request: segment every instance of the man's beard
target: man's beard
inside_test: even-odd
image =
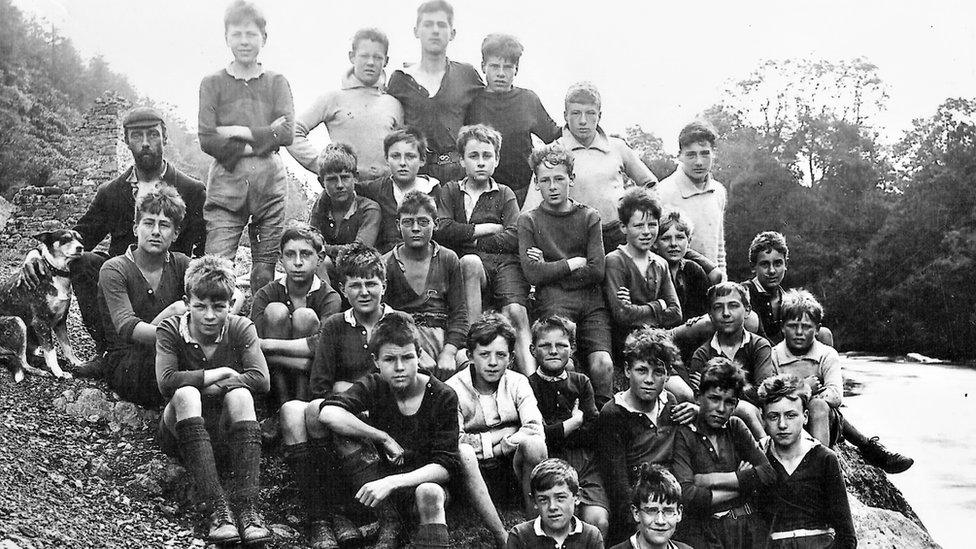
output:
[[[145,172],[150,172],[157,171],[161,166],[162,160],[162,156],[152,151],[148,151],[146,152],[141,152],[135,155],[134,156],[135,162],[138,168]]]

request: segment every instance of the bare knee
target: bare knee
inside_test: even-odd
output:
[[[318,316],[312,309],[306,307],[302,307],[295,310],[291,317],[292,337],[300,337],[310,335],[318,331],[320,323]]]
[[[590,353],[587,358],[589,370],[590,378],[604,380],[612,379],[613,369],[612,360],[608,352],[602,351]]]
[[[416,487],[415,494],[415,498],[418,509],[421,515],[429,515],[437,513],[444,509],[446,497],[444,490],[441,486],[435,483],[425,482]]]
[[[598,506],[588,505],[581,508],[581,517],[583,521],[592,525],[599,529],[604,534],[609,530],[609,514],[607,510]]]
[[[812,398],[808,403],[808,410],[811,420],[816,420],[827,419],[829,412],[829,406],[825,400],[818,398]]]
[[[290,312],[288,308],[285,304],[277,302],[267,304],[263,313],[266,325],[270,327],[280,328],[285,326],[290,320]]]
[[[514,327],[518,330],[529,327],[527,308],[519,303],[512,303],[502,307],[502,313],[510,320]]]
[[[834,347],[834,337],[831,330],[826,327],[820,327],[815,338],[822,343],[829,346]]]
[[[468,444],[460,443],[458,447],[461,463],[466,469],[472,466],[477,470],[478,464],[478,458],[476,452],[473,447]]]
[[[194,406],[199,407],[201,404],[201,393],[196,387],[185,386],[177,389],[174,393],[170,403],[178,410]]]
[[[475,254],[468,254],[461,257],[459,261],[462,274],[463,277],[467,279],[476,278],[480,279],[484,274],[484,267],[480,257]]]
[[[295,400],[283,403],[279,410],[279,417],[281,428],[284,434],[296,434],[305,432],[305,412],[308,403],[303,401]]]
[[[534,465],[548,458],[547,446],[543,437],[534,436],[530,436],[521,441],[517,450],[524,464],[529,464]]]
[[[325,426],[319,419],[319,413],[323,399],[317,399],[305,404],[304,413],[305,428],[310,435],[317,438],[321,438],[327,434],[327,430]]]
[[[228,391],[224,396],[224,404],[225,408],[232,421],[250,420],[255,418],[254,403],[253,397],[250,391],[246,388],[240,387]]]

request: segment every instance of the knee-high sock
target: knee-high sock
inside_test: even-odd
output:
[[[336,458],[332,448],[329,436],[322,438],[309,438],[308,442],[309,458],[315,480],[315,488],[317,492],[317,497],[321,498],[321,504],[326,510],[340,501],[344,501],[348,487],[336,470]]]
[[[411,541],[411,547],[415,549],[438,549],[450,547],[450,535],[446,524],[429,523],[431,524],[420,524]]]
[[[326,509],[323,496],[327,489],[321,485],[317,466],[312,461],[312,453],[309,448],[309,443],[303,442],[297,444],[284,446],[284,460],[290,471],[300,493],[309,521],[319,520],[326,517]]]
[[[193,478],[198,501],[207,504],[211,510],[216,509],[218,503],[223,502],[225,496],[220,484],[220,480],[217,471],[211,441],[202,417],[193,417],[178,421],[175,427],[178,444],[184,465]]]
[[[258,421],[240,421],[232,424],[228,435],[229,439],[228,443],[231,456],[231,469],[228,481],[228,494],[233,501],[252,505],[256,503],[259,493],[261,446],[261,429]]]

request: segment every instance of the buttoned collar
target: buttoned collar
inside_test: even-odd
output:
[[[564,126],[562,130],[562,135],[560,140],[565,147],[571,151],[590,149],[595,149],[608,154],[611,150],[611,145],[609,140],[600,126],[596,127],[596,134],[593,141],[587,146],[580,143],[570,131],[568,126]]]
[[[773,350],[774,358],[774,362],[780,366],[789,364],[803,360],[809,360],[815,362],[820,362],[827,353],[830,348],[814,338],[812,346],[804,354],[796,355],[790,350],[785,340],[776,345]]]
[[[321,279],[317,275],[313,274],[313,278],[311,286],[308,293],[312,293],[320,289],[322,285]],[[287,293],[288,290],[287,285],[287,274],[281,274],[275,278],[275,281],[283,287]]]
[[[349,307],[343,314],[343,318],[349,325],[353,327],[357,327],[361,326],[356,319],[353,312],[353,308]],[[385,303],[380,303],[381,311],[381,318],[395,311],[396,310]]]
[[[568,373],[565,369],[559,374],[555,376],[549,376],[542,372],[541,368],[536,370],[536,372],[543,381],[550,382],[555,382],[564,380],[568,379]]]
[[[712,337],[710,341],[710,346],[721,356],[726,356],[724,353],[718,340],[717,331]],[[743,328],[743,335],[741,341],[736,349],[736,353],[750,342],[751,338],[751,333]],[[734,356],[726,358],[734,359]]]
[[[570,536],[583,533],[582,522],[574,516],[571,519],[571,528],[568,536]],[[545,533],[542,526],[541,517],[538,517],[534,520],[533,525],[534,533],[539,537],[544,537],[552,539],[549,535]]]
[[[179,332],[186,343],[191,343],[199,345],[200,343],[193,338],[189,332],[190,316],[190,312],[188,312],[180,318]],[[214,344],[219,344],[223,339],[226,334],[228,327],[228,322],[225,320],[220,333],[214,342]]]
[[[257,79],[264,75],[265,71],[262,63],[258,63],[259,71],[256,75],[245,78],[245,77],[237,73],[234,69],[236,65],[232,61],[225,69],[225,71],[228,75],[237,80],[246,81]]]
[[[134,255],[133,255],[138,246],[137,242],[136,244],[131,244],[126,250],[124,254],[125,257],[134,263],[135,263]],[[165,263],[169,263],[171,259],[171,252],[167,251],[164,260]]]
[[[677,187],[683,199],[687,199],[694,196],[716,192],[720,184],[713,179],[709,172],[704,187],[699,187],[689,178],[680,165],[679,165],[674,174]]]
[[[482,191],[482,194],[486,194],[490,192],[494,192],[499,191],[499,187],[497,183],[494,178],[490,178],[486,189]],[[465,194],[470,194],[468,190],[467,184],[470,178],[466,177],[459,182],[459,187],[461,192]]]
[[[646,416],[656,427],[658,424],[658,418],[663,411],[667,404],[667,398],[665,390],[663,388],[653,407],[650,411],[646,412],[632,408],[625,398],[625,391],[618,392],[613,396],[614,402],[629,412]]]
[[[347,211],[342,218],[344,220],[349,220],[358,212],[360,196],[355,195]],[[328,203],[326,204],[326,214],[330,220],[335,221],[332,213],[331,204],[331,199],[326,195]]]

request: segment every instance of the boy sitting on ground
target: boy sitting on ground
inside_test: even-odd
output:
[[[516,224],[519,212],[515,195],[507,186],[498,184],[492,177],[497,163],[502,140],[501,135],[490,127],[475,125],[463,127],[459,133],[457,146],[466,175],[464,179],[443,185],[439,194],[438,220],[435,238],[441,244],[454,250],[460,256],[469,321],[475,322],[482,314],[482,294],[486,289],[516,330],[516,358],[519,370],[526,375],[533,373],[535,366],[529,349],[530,339],[528,313],[526,308],[529,286],[522,272],[517,255],[518,237]]]
[[[769,436],[761,442],[776,475],[776,481],[761,494],[758,507],[770,526],[769,547],[773,549],[812,547],[855,548],[857,543],[843,474],[836,454],[804,432],[804,425],[809,418],[807,405],[810,401],[809,386],[795,375],[781,374],[765,380],[759,390],[765,426]]]
[[[697,396],[701,395],[700,380],[710,359],[717,357],[725,357],[740,364],[746,376],[747,385],[742,399],[737,399],[738,405],[734,415],[746,423],[756,440],[765,436],[760,417],[756,392],[759,384],[766,378],[778,373],[771,357],[772,350],[768,341],[744,328],[745,319],[750,311],[749,297],[743,286],[733,282],[724,282],[710,287],[707,294],[711,324],[715,327],[715,332],[711,339],[696,350],[692,357],[690,367],[683,376]]]
[[[638,479],[633,491],[631,506],[631,512],[638,527],[637,532],[627,540],[615,545],[610,549],[691,549],[689,545],[671,540],[677,525],[681,520],[682,509],[681,502],[681,487],[672,474],[663,466],[656,464],[642,464],[638,473]]]
[[[156,332],[156,377],[160,391],[169,400],[161,417],[158,439],[166,454],[178,455],[191,476],[198,498],[207,504],[210,514],[208,540],[214,543],[233,543],[256,544],[268,541],[273,537],[256,508],[260,490],[261,431],[254,411],[254,393],[267,393],[270,384],[267,364],[258,344],[258,337],[253,323],[246,318],[230,313],[235,297],[235,275],[230,261],[212,256],[206,256],[192,261],[186,271],[185,287],[187,312],[164,320]],[[225,450],[229,470],[226,491],[221,485],[214,453],[219,449]],[[218,439],[212,443],[211,434]]]
[[[461,264],[453,251],[431,240],[438,208],[433,198],[419,191],[411,191],[405,196],[398,209],[398,217],[403,241],[384,255],[387,279],[386,303],[392,307],[411,315],[416,323],[421,345],[426,357],[436,357],[436,363],[421,364],[441,379],[446,379],[456,372],[456,356],[459,349],[463,348],[468,328],[468,319],[465,306]]]
[[[376,238],[375,246],[381,254],[387,252],[401,240],[400,228],[396,222],[399,205],[407,193],[413,190],[418,190],[432,196],[436,199],[439,193],[440,183],[437,179],[427,175],[417,175],[427,159],[427,142],[423,134],[415,128],[407,127],[393,131],[383,139],[384,152],[390,169],[390,174],[367,182],[361,182],[356,188],[359,194],[379,204],[381,214],[379,232]]]
[[[334,265],[339,253],[355,240],[370,247],[375,244],[380,229],[380,208],[377,202],[356,194],[358,157],[349,145],[342,143],[334,143],[327,146],[319,156],[318,180],[323,186],[322,192],[310,211],[308,223],[322,234],[324,241],[321,273],[334,277]]]
[[[488,125],[501,133],[502,141],[495,178],[498,182],[509,187],[514,192],[520,209],[524,203],[533,175],[526,161],[533,147],[532,135],[535,135],[545,143],[549,143],[560,137],[561,129],[552,119],[536,94],[530,90],[512,86],[524,48],[514,36],[504,34],[489,34],[482,43],[482,69],[485,75],[486,86],[474,99],[468,109],[467,123]]]
[[[340,295],[327,282],[323,282],[316,274],[322,253],[323,241],[321,233],[304,223],[292,222],[282,234],[280,245],[281,261],[285,274],[254,293],[250,315],[260,338],[290,340],[304,338],[317,334],[322,320],[341,309]],[[293,357],[269,352],[264,353],[272,370],[272,390],[276,399],[274,410],[282,403],[295,399],[307,400],[310,357]]]
[[[184,275],[190,259],[182,253],[168,251],[178,234],[185,211],[184,202],[174,188],[167,186],[140,196],[136,203],[134,231],[138,241],[122,254],[106,261],[99,272],[98,299],[107,345],[104,376],[109,385],[122,399],[147,407],[156,407],[163,403],[154,374],[156,333],[158,325],[168,317],[185,313],[184,290]]]
[[[322,402],[318,418],[322,425],[337,436],[333,448],[340,469],[360,504],[379,510],[385,524],[374,547],[395,547],[400,520],[419,518],[419,527],[411,541],[411,547],[422,548],[448,547],[450,543],[445,511],[447,496],[446,485],[458,469],[458,399],[453,390],[419,367],[420,343],[414,324],[407,314],[393,313],[385,316],[377,323],[369,342],[369,350],[379,371],[366,376],[344,392],[334,393]],[[340,441],[340,437],[352,438],[352,444]],[[325,489],[336,490],[340,486],[332,485]]]
[[[467,340],[470,364],[446,382],[458,394],[460,432],[459,445],[465,486],[469,500],[501,547],[507,535],[484,479],[483,472],[493,471],[501,483],[491,483],[496,493],[510,493],[512,483],[518,486],[524,502],[525,514],[529,519],[535,516],[530,487],[530,475],[533,468],[547,457],[542,418],[529,382],[525,376],[508,368],[515,343],[515,331],[504,316],[489,313],[470,327]]]
[[[612,372],[610,320],[603,296],[602,285],[605,272],[605,254],[599,213],[595,209],[569,199],[569,189],[574,181],[573,155],[557,143],[534,149],[529,160],[536,178],[536,185],[543,198],[540,206],[518,217],[518,236],[521,266],[528,281],[536,286],[537,313],[541,317],[560,315],[574,322],[577,327],[577,346],[580,356],[584,357],[598,407],[610,399],[612,391]]]
[[[840,412],[843,394],[843,377],[839,355],[834,349],[818,340],[823,314],[823,308],[813,295],[803,289],[784,292],[780,309],[784,339],[773,348],[772,357],[780,372],[795,375],[806,385],[810,396],[806,406],[809,418],[807,429],[822,445],[833,447],[839,440],[844,439],[859,448],[866,462],[892,474],[902,472],[913,466],[913,459],[888,450],[874,437],[868,438],[858,431]]]
[[[506,549],[528,549],[556,547],[567,549],[604,549],[603,537],[597,528],[575,517],[574,513],[579,500],[578,492],[580,488],[577,472],[571,465],[562,459],[550,458],[541,462],[532,470],[530,484],[532,496],[538,515],[535,520],[528,520],[513,527],[509,532]]]
[[[658,228],[658,233],[653,250],[667,261],[669,269],[682,311],[682,321],[694,321],[703,317],[707,318],[708,307],[707,300],[707,290],[712,284],[702,266],[697,262],[689,258],[690,249],[688,244],[694,229],[687,215],[681,209],[666,205],[662,210]]]
[[[592,461],[595,445],[594,430],[599,413],[596,407],[591,383],[583,373],[567,370],[575,343],[575,326],[567,319],[557,316],[541,318],[532,325],[533,347],[538,370],[528,377],[544,421],[544,431],[548,455],[566,460],[579,473],[578,514],[583,521],[598,528],[602,534],[607,531],[609,520],[609,506],[595,465]]]
[[[664,389],[665,382],[672,373],[674,365],[680,361],[679,352],[665,331],[653,328],[644,328],[633,333],[626,341],[623,354],[625,360],[624,371],[629,387],[616,395],[602,407],[595,431],[599,434],[595,459],[611,507],[608,544],[621,543],[632,533],[635,525],[630,506],[639,468],[642,463],[671,463],[676,425],[694,420],[698,407],[690,403],[678,403],[674,397]]]
[[[774,471],[745,424],[733,414],[745,385],[744,373],[729,358],[720,357],[710,360],[702,376],[698,398],[699,412],[696,422],[679,427],[674,443],[672,471],[681,485],[682,501],[685,513],[674,537],[693,547],[763,547],[767,531],[761,516],[756,513],[756,504],[753,494],[757,489],[771,485],[776,479]]]

